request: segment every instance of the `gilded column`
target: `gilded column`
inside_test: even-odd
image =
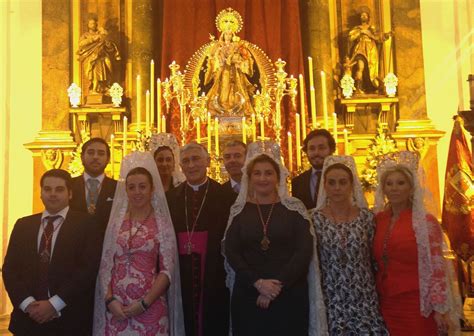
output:
[[[150,76],[150,62],[152,58],[153,35],[152,12],[152,0],[142,0],[138,1],[132,1],[131,7],[132,7],[131,13],[132,35],[131,41],[132,75],[133,80],[128,82],[133,82],[132,113],[132,123],[137,123],[137,109],[136,105],[137,97],[137,83],[136,78],[139,74],[141,78],[141,100],[141,118],[142,124],[145,120],[145,108],[146,104],[145,95],[146,90],[149,90]]]
[[[313,57],[314,67],[314,77],[316,97],[316,104],[318,117],[321,117],[323,112],[323,99],[326,99],[328,103],[328,111],[330,115],[334,112],[333,74],[331,39],[331,33],[330,8],[328,0],[310,0],[306,3],[308,11],[307,16],[309,31],[309,56]],[[327,92],[326,97],[322,97],[321,82],[321,77],[320,72],[322,69],[326,74],[326,82]],[[307,61],[305,58],[305,66],[307,70]]]
[[[70,2],[62,0],[50,0],[42,2],[42,127],[34,141],[24,145],[28,149],[32,151],[33,161],[34,186],[39,185],[39,179],[46,170],[53,168],[67,168],[71,152],[77,146],[73,140],[69,126],[69,102],[67,91],[72,77],[70,73],[72,51],[70,38],[72,29],[70,13]],[[39,211],[43,208],[39,196],[39,190],[35,189],[33,197],[33,205],[34,211]]]

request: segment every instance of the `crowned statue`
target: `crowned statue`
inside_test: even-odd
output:
[[[254,111],[253,96],[258,92],[264,92],[268,85],[273,81],[273,66],[270,60],[260,48],[249,42],[241,39],[236,35],[243,28],[243,20],[239,13],[233,9],[229,8],[220,12],[216,18],[216,26],[220,35],[217,40],[210,34],[210,42],[200,48],[189,61],[187,66],[186,81],[191,90],[194,97],[204,94],[207,98],[208,109],[213,116],[250,116]]]

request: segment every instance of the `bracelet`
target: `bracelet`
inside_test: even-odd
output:
[[[144,299],[143,298],[140,302],[141,306],[144,312],[145,311],[149,308],[149,307],[148,303],[147,305]]]
[[[108,306],[110,303],[116,300],[117,300],[117,298],[113,296],[109,297],[111,298],[105,300],[105,306],[107,311],[109,311]]]

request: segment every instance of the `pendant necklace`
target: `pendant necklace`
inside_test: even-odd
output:
[[[55,232],[62,225],[57,225],[57,226],[53,228],[53,230],[50,235],[47,235],[46,232],[44,222],[43,224],[43,230],[42,234],[44,238],[45,244],[43,250],[40,254],[40,262],[47,263],[49,263],[51,256],[51,251],[50,253],[51,248],[51,244],[52,238]]]
[[[192,244],[192,238],[195,231],[196,226],[205,202],[206,200],[210,182],[208,179],[206,186],[205,192],[202,200],[197,214],[192,225],[191,230],[190,229],[188,224],[187,193],[187,186],[185,186],[185,200],[184,204],[185,210],[185,221],[187,236],[187,242],[184,243],[184,247],[188,255],[191,255],[194,244]]]
[[[100,182],[97,188],[97,193],[96,197],[97,197],[95,205],[94,203],[89,204],[87,208],[87,210],[90,215],[94,215],[96,211],[96,204],[98,200],[98,197],[100,193],[103,181],[102,179],[102,182]],[[86,180],[85,185],[85,186],[89,195],[90,198],[90,194],[91,190]]]
[[[260,243],[261,248],[264,252],[268,250],[270,246],[270,241],[267,234],[269,222],[276,202],[272,203],[268,216],[266,220],[264,220],[258,199],[256,197],[256,203],[259,215],[263,230],[263,237]]]
[[[382,257],[381,257],[384,269],[383,272],[383,276],[386,277],[387,275],[387,269],[389,261],[388,250],[388,242],[391,236],[394,227],[397,220],[396,220],[392,218],[390,220],[390,224],[385,233],[383,243]]]
[[[153,207],[152,207],[147,215],[144,219],[144,220],[140,222],[139,220],[132,220],[131,212],[129,215],[130,221],[129,235],[128,242],[128,248],[129,252],[128,253],[130,257],[130,252],[133,239],[135,238],[138,233],[149,219],[151,216],[153,212]],[[135,228],[136,226],[136,230],[132,235],[132,229]],[[136,225],[137,222],[140,225]]]

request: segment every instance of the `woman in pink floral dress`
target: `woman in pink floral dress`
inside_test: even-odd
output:
[[[182,324],[182,310],[179,289],[179,279],[175,235],[168,212],[161,182],[152,157],[149,153],[134,153],[124,159],[121,176],[127,176],[119,182],[105,239],[101,267],[97,284],[94,329],[94,335],[184,335]]]

